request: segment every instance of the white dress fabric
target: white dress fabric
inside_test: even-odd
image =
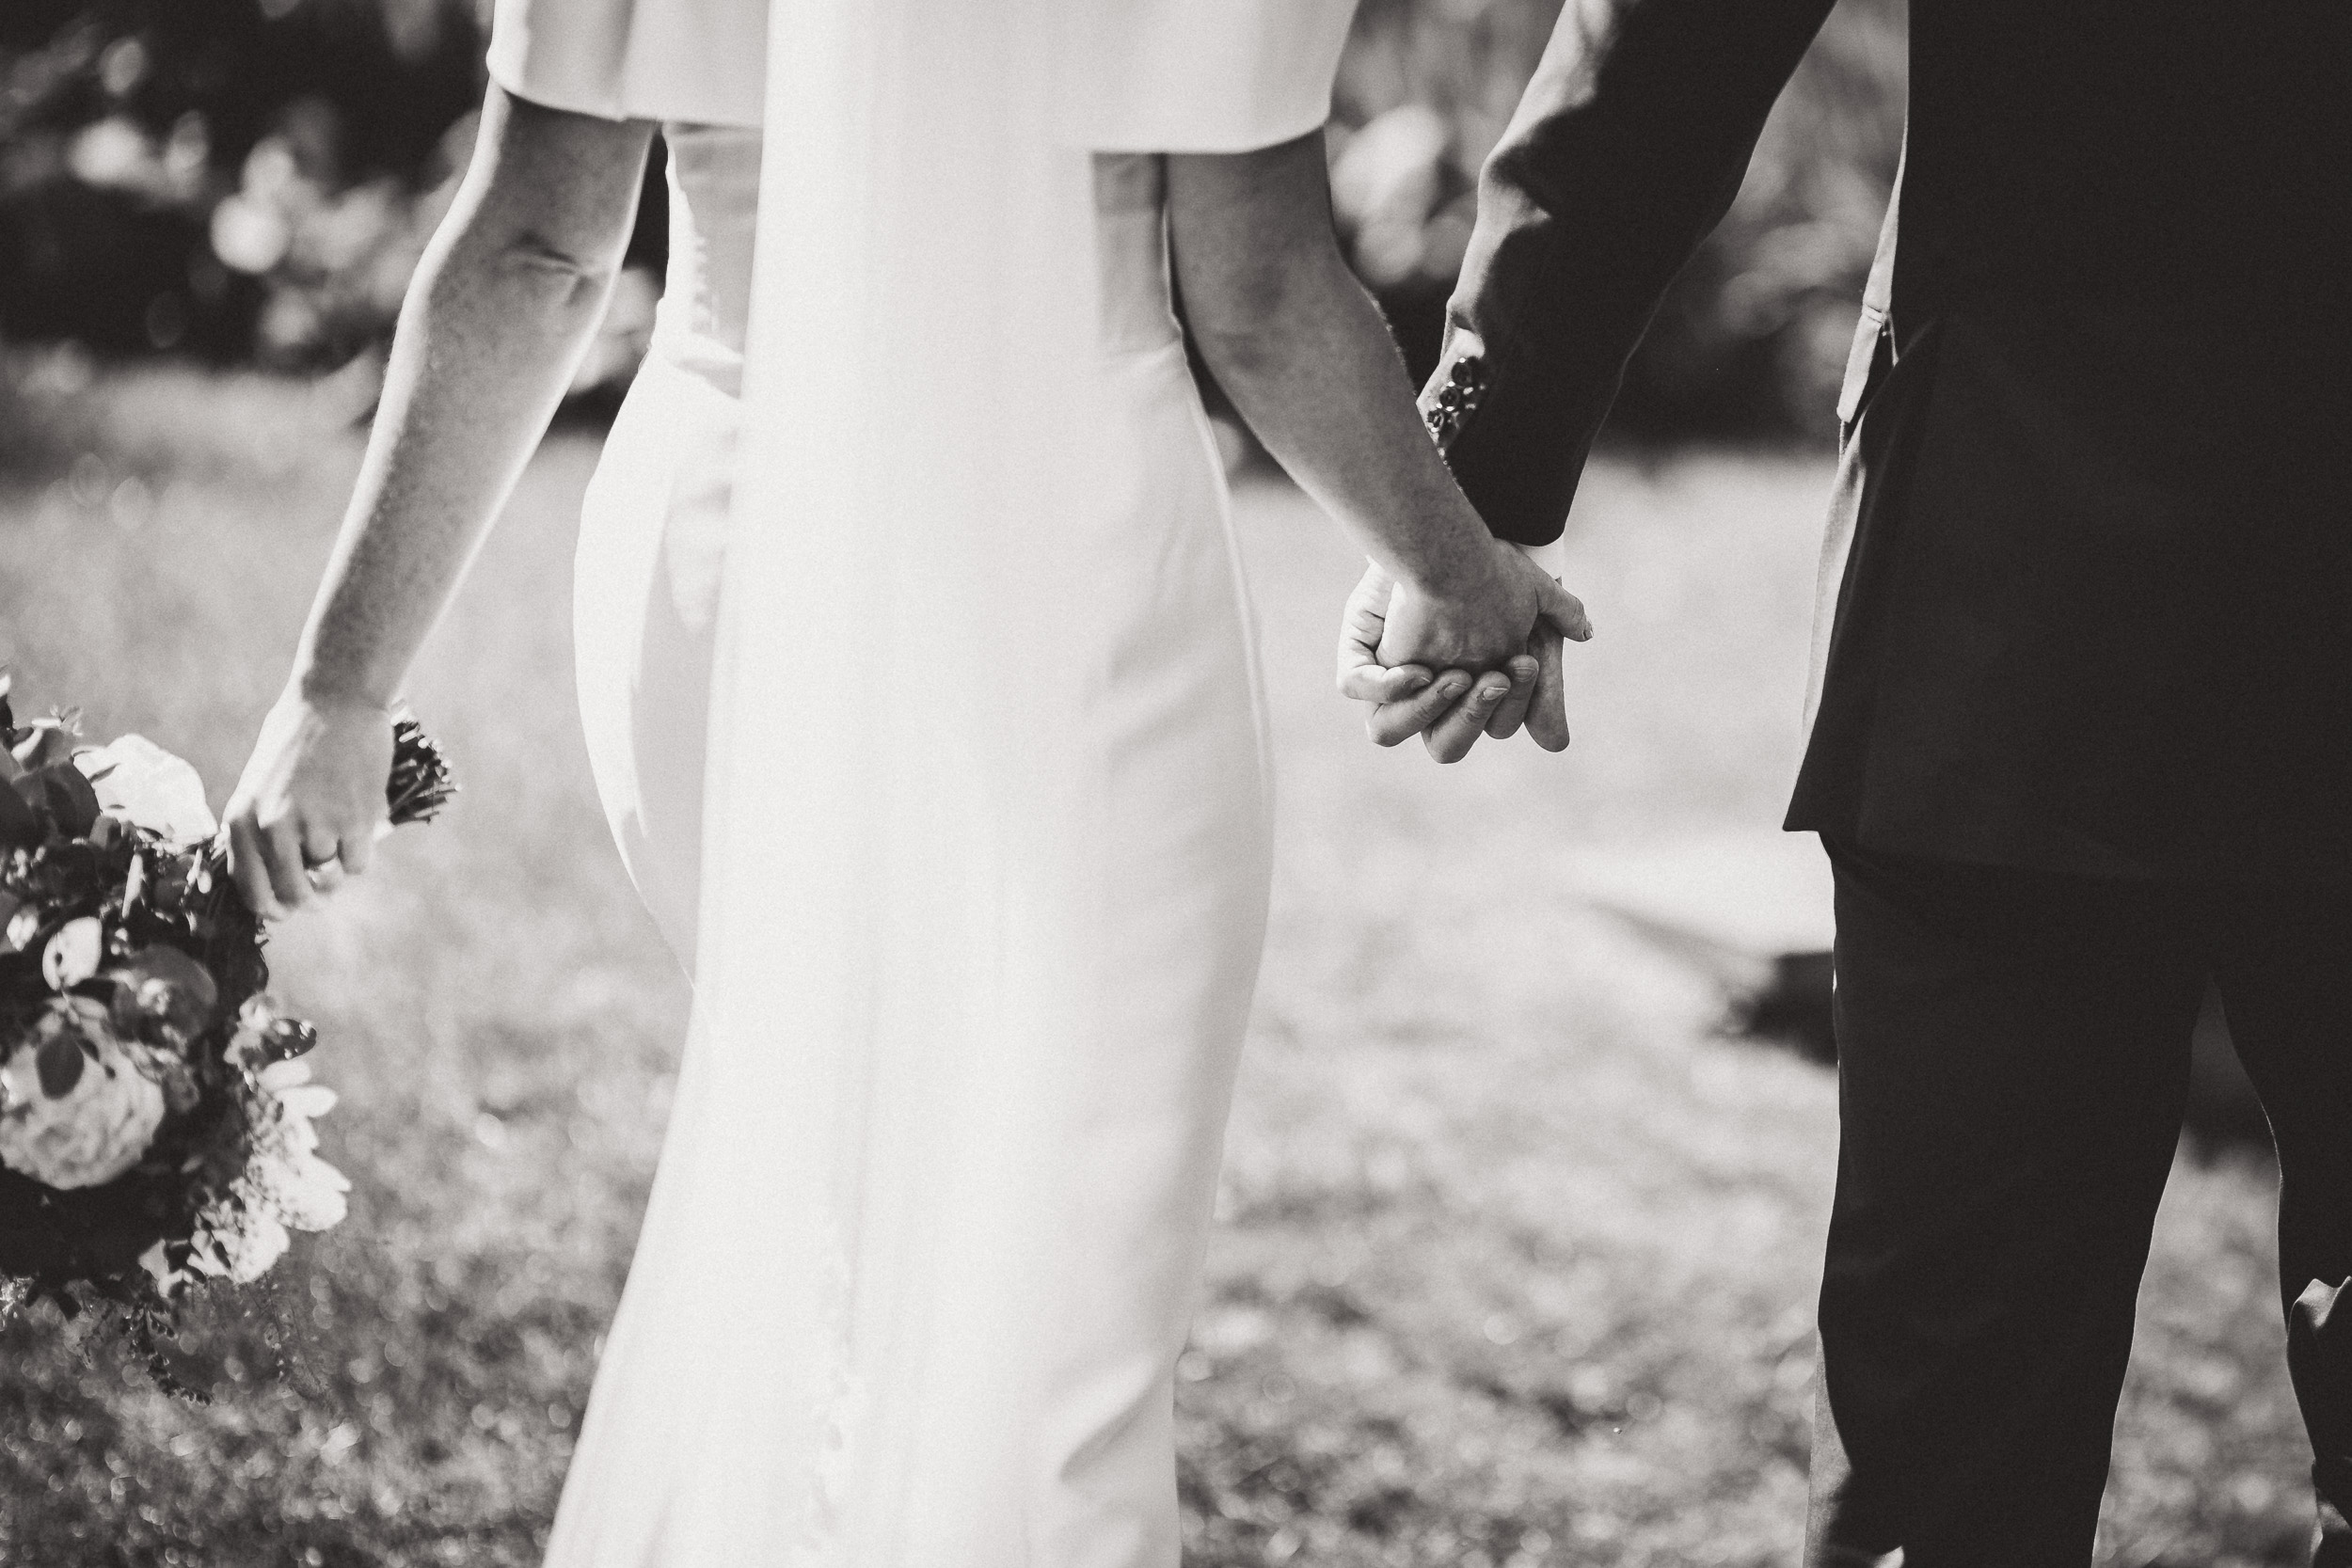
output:
[[[547,1554],[561,1568],[1176,1568],[1172,1375],[1197,1291],[1233,1072],[1262,943],[1270,852],[1269,793],[1251,625],[1217,460],[1170,306],[1159,161],[1089,148],[1231,150],[1300,135],[1321,120],[1350,3],[1318,0],[1193,3],[1092,8],[1070,0],[775,0],[761,134],[671,123],[672,273],[650,356],[617,420],[585,506],[576,584],[580,702],[599,788],[633,878],[696,981],[696,1004],[660,1168]],[[564,53],[585,82],[540,70],[564,27],[612,39],[623,0],[506,0],[491,58],[508,90],[599,114],[692,103],[675,80],[645,88],[607,45]]]
[[[485,62],[489,74],[505,91],[543,105],[612,119],[630,119],[735,126],[758,126],[764,111],[768,21],[766,0],[495,0],[492,33]]]

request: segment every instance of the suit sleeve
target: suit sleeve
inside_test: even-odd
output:
[[[1540,545],[1560,536],[1586,455],[1620,385],[1626,364],[1669,284],[1731,204],[1768,114],[1830,8],[1831,0],[1568,0],[1518,111],[1482,172],[1476,225],[1448,311],[1445,351],[1423,400],[1424,414],[1466,492],[1498,536]]]

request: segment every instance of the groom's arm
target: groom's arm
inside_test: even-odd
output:
[[[1568,0],[1518,111],[1482,172],[1475,228],[1449,309],[1444,352],[1422,400],[1424,414],[1462,486],[1495,533],[1525,545],[1559,537],[1588,451],[1617,391],[1627,362],[1669,284],[1733,201],[1767,115],[1830,8],[1831,0]]]

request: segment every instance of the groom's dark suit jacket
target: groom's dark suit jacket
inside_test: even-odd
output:
[[[2266,879],[2352,875],[2352,5],[2342,0],[1913,0],[1908,145],[1839,406],[1846,437],[1824,581],[1837,607],[1790,823],[1891,851],[2100,875]],[[1490,165],[1429,408],[1464,487],[1499,534],[1534,544],[1560,533],[1589,446],[1663,289],[1732,199],[1766,113],[1828,10],[1828,0],[1569,0],[1550,50]]]

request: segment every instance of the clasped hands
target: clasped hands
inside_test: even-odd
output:
[[[1481,735],[1504,740],[1523,727],[1539,746],[1557,752],[1568,745],[1562,662],[1563,641],[1590,640],[1592,626],[1581,602],[1514,546],[1497,542],[1459,582],[1414,585],[1403,582],[1376,563],[1369,566],[1346,604],[1339,643],[1337,683],[1342,695],[1367,704],[1366,733],[1378,744],[1391,747],[1419,733],[1435,760],[1452,764],[1467,755]]]

